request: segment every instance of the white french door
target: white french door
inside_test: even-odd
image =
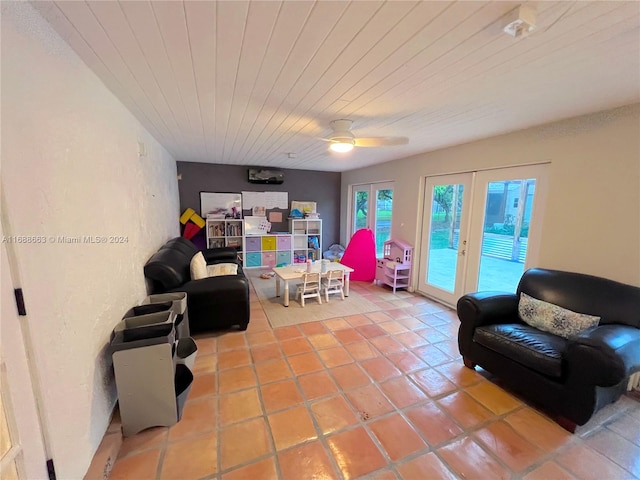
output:
[[[418,290],[452,306],[465,293],[486,290],[514,292],[525,269],[536,264],[537,260],[543,204],[546,193],[546,180],[548,165],[532,165],[426,178],[419,272]]]
[[[47,478],[46,457],[41,428],[32,383],[32,374],[29,367],[20,318],[17,313],[14,292],[14,283],[10,273],[10,265],[5,244],[0,244],[0,269],[1,277],[0,308],[2,317],[0,336],[2,340],[0,346],[0,479],[36,479]],[[0,229],[0,236],[4,232]]]
[[[466,266],[467,244],[467,236],[472,188],[474,173],[426,177],[422,228],[421,255],[418,290],[448,304],[455,304],[464,288],[464,277]]]
[[[390,239],[392,222],[393,190],[394,186],[393,182],[353,185],[351,199],[350,230],[349,234],[350,238],[357,230],[364,228],[368,228],[373,231],[376,244],[376,252],[377,256],[382,256],[382,251],[384,242]]]

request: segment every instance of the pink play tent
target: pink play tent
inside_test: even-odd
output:
[[[340,261],[341,264],[354,268],[354,272],[350,274],[350,279],[356,281],[374,281],[376,270],[376,252],[374,236],[372,230],[368,229],[360,229],[354,233]]]

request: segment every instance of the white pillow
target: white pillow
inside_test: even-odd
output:
[[[208,277],[207,269],[207,265],[202,252],[197,252],[192,258],[190,262],[190,272],[192,280],[197,280]]]
[[[574,312],[556,305],[533,298],[521,292],[518,309],[519,315],[523,321],[531,326],[565,338],[576,335],[587,329],[598,325],[601,317]]]
[[[218,264],[208,265],[206,268],[209,277],[231,275],[237,275],[238,264],[233,263],[222,263]]]

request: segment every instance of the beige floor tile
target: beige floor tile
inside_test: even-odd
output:
[[[263,403],[266,413],[270,413],[285,409],[300,404],[303,400],[302,396],[298,389],[297,385],[291,380],[285,380],[261,386],[260,390]]]
[[[108,479],[121,480],[128,480],[134,478],[156,478],[156,474],[161,451],[158,449],[153,449],[128,456],[125,458],[118,459],[111,471]]]
[[[327,442],[334,458],[346,480],[350,480],[367,474],[375,471],[385,466],[386,462],[383,456],[362,426],[358,428],[335,434],[327,438]]]
[[[260,363],[255,366],[256,373],[260,384],[264,384],[289,378],[293,375],[287,363],[284,359],[277,359],[272,361]]]
[[[242,367],[236,368],[221,371],[218,375],[218,388],[219,394],[223,394],[256,386],[257,381],[252,366],[246,366]]]
[[[393,405],[388,401],[380,390],[376,386],[371,384],[351,391],[346,393],[346,396],[362,420],[365,421],[381,416],[394,410]]]
[[[340,344],[334,335],[327,333],[322,334],[318,334],[312,335],[308,337],[309,341],[313,346],[317,350],[325,349],[333,347],[336,347]]]
[[[219,400],[220,418],[220,422],[223,426],[249,419],[255,417],[263,415],[261,404],[258,396],[258,392],[256,388],[232,393],[220,396]]]
[[[306,354],[298,355],[293,357],[289,357],[288,360],[289,364],[295,375],[299,376],[302,375],[322,370],[324,369],[324,367],[315,353],[311,352]]]
[[[334,347],[319,351],[318,354],[327,368],[331,368],[351,363],[354,361],[345,348],[341,346]]]
[[[204,436],[193,437],[187,440],[168,445],[162,465],[162,469],[160,478],[163,480],[169,480],[191,478],[201,478],[216,473],[218,461],[217,456],[217,436],[215,432],[203,435]],[[128,478],[151,478],[143,476],[139,477],[132,476]]]
[[[344,391],[346,391],[369,384],[372,381],[359,364],[355,363],[334,368],[330,370],[331,374],[335,379],[340,388]]]
[[[396,462],[408,456],[427,448],[426,444],[420,437],[416,431],[398,414],[393,415],[371,422],[369,427],[386,452],[391,461]]]
[[[188,400],[185,405],[182,414],[181,420],[169,428],[168,437],[169,441],[171,442],[191,436],[211,431],[216,428],[217,398],[213,397],[205,397],[201,399]]]
[[[614,463],[614,462],[584,444],[580,444],[569,448],[555,458],[555,460],[558,464],[580,479],[585,480],[620,479],[626,479],[630,478],[630,473]]]
[[[523,477],[523,480],[575,480],[575,477],[554,462],[548,461],[535,469]]]
[[[510,414],[505,417],[505,421],[517,432],[524,437],[530,442],[537,446],[547,453],[555,450],[571,442],[573,437],[571,434],[556,424],[537,412],[530,408],[526,407]]]
[[[457,478],[433,452],[419,456],[396,467],[403,480],[430,479],[455,480]]]
[[[478,479],[490,479],[494,480],[501,479],[506,480],[511,477],[510,472],[500,465],[494,458],[471,439],[467,437],[445,446],[438,449],[437,453],[457,475],[463,478]]]
[[[236,466],[258,458],[273,452],[270,442],[266,422],[264,418],[256,418],[245,422],[240,423],[221,429],[220,434],[221,466],[222,470],[226,470]],[[185,458],[189,458],[187,453]]]
[[[162,446],[167,441],[169,428],[167,427],[155,427],[143,431],[129,437],[124,437],[118,454],[118,458],[122,458],[134,453],[138,453],[145,450]]]
[[[397,377],[384,382],[379,385],[382,390],[395,406],[400,409],[416,404],[430,401],[428,396],[405,376]]]
[[[356,330],[350,326],[348,328],[341,330],[335,331],[334,335],[338,340],[341,344],[345,345],[357,342],[363,341],[364,337]]]
[[[305,406],[299,407],[269,415],[268,419],[275,443],[276,449],[280,451],[301,443],[317,438],[317,434],[310,415]]]
[[[205,374],[201,375],[195,376],[192,384],[191,389],[188,395],[188,399],[194,399],[216,394],[217,393],[216,376],[215,374]]]
[[[298,377],[298,382],[306,399],[311,401],[330,395],[332,395],[338,392],[338,387],[327,371],[322,371]]]
[[[640,479],[640,447],[621,436],[611,430],[604,428],[589,436],[586,440],[586,444],[592,448],[605,456]]]
[[[303,445],[299,446],[278,454],[278,460],[281,470],[283,479],[309,479],[328,480],[340,478],[334,468],[327,452],[323,445],[320,442],[316,441]]]
[[[218,364],[218,370],[221,370],[235,368],[242,366],[249,365],[251,362],[251,357],[248,349],[239,349],[235,350],[222,351],[217,354]]]
[[[435,403],[429,404],[422,404],[406,411],[406,415],[418,432],[420,432],[431,446],[437,446],[463,433],[462,429],[450,416],[444,413]]]
[[[450,395],[437,400],[441,407],[461,425],[466,428],[475,427],[492,418],[495,418],[493,414],[470,396],[464,392],[455,392]]]
[[[278,476],[275,464],[275,459],[271,457],[230,471],[222,475],[221,480],[278,480]]]
[[[514,472],[520,472],[527,468],[539,460],[544,455],[543,451],[529,442],[523,437],[517,433],[506,423],[502,421],[498,421],[490,424],[476,432],[474,435],[485,449],[492,452]]]
[[[489,410],[498,415],[502,415],[523,405],[519,400],[491,382],[487,381],[465,388],[465,391]]]
[[[322,433],[326,435],[349,427],[359,422],[359,418],[342,396],[334,396],[332,397],[314,402],[311,406],[311,411],[320,428]]]
[[[346,348],[356,361],[361,361],[373,358],[378,357],[380,354],[377,349],[372,346],[369,342],[365,341],[360,342],[352,343],[345,345]]]
[[[458,388],[455,384],[448,380],[444,375],[440,374],[437,370],[428,368],[411,374],[409,376],[425,393],[431,397],[439,397],[450,393],[454,391]]]

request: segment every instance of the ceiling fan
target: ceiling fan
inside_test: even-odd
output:
[[[330,142],[329,149],[334,152],[343,153],[349,152],[355,147],[372,147],[402,145],[407,144],[410,140],[406,137],[355,137],[351,131],[352,121],[347,119],[334,120],[330,124],[333,130],[329,137],[324,140]]]

